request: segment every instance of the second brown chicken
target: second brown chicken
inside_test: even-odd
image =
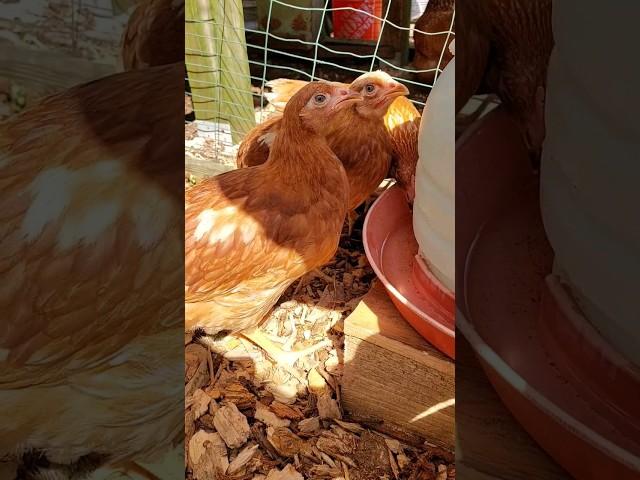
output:
[[[321,126],[320,132],[326,139],[328,145],[344,165],[349,181],[349,191],[348,210],[351,212],[366,200],[378,187],[388,174],[393,152],[393,146],[384,121],[385,114],[394,100],[409,93],[406,87],[393,79],[385,72],[377,71],[364,74],[352,82],[347,88],[362,95],[364,101],[343,110],[328,118]],[[239,167],[259,165],[266,161],[271,146],[282,128],[282,117],[276,116],[257,126],[248,135],[240,146],[237,162]],[[286,103],[290,94],[303,86],[307,82],[279,80],[276,86],[272,83],[275,92],[270,99],[270,103],[281,106]]]

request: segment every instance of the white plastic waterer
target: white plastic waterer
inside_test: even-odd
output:
[[[640,262],[640,230],[638,226],[640,215],[640,164],[637,157],[640,150],[640,125],[637,120],[638,90],[627,86],[640,84],[640,70],[629,66],[625,56],[612,57],[619,46],[627,43],[628,30],[621,26],[620,22],[634,22],[640,9],[634,2],[625,7],[624,12],[614,9],[580,10],[581,14],[575,15],[579,2],[572,0],[553,3],[554,47],[549,66],[546,105],[546,133],[541,172],[541,206],[545,228],[555,254],[554,272],[569,286],[572,295],[589,321],[610,344],[635,364],[640,366],[640,309],[638,305]],[[584,34],[597,28],[599,35]],[[593,74],[607,71],[606,75]]]
[[[423,113],[420,127],[418,147],[419,153],[415,179],[415,196],[413,212],[413,224],[414,232],[419,248],[419,255],[437,279],[452,293],[455,289],[455,153],[455,114],[454,110],[455,88],[455,56],[439,76],[427,100]],[[450,46],[453,53],[454,42]]]

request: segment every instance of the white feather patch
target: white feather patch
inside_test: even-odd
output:
[[[97,242],[106,231],[118,222],[119,218],[126,215],[134,225],[137,242],[144,247],[148,247],[158,241],[166,229],[171,205],[160,189],[150,187],[141,189],[134,178],[128,175],[122,164],[115,160],[104,160],[80,169],[73,170],[61,166],[47,169],[38,174],[27,189],[33,200],[22,222],[21,231],[27,241],[33,241],[42,233],[47,225],[60,222],[60,227],[57,238],[59,248],[69,249],[78,244],[89,244]]]
[[[232,224],[227,224],[213,230],[209,237],[209,243],[214,244],[220,242],[224,242],[228,238],[235,233],[236,229],[236,225]]]
[[[226,220],[233,217],[237,213],[238,209],[234,206],[230,206],[216,211],[211,209],[203,210],[197,217],[199,222],[194,232],[194,236],[197,241],[201,240],[207,233],[212,232],[209,236],[209,242],[214,243],[219,240],[221,241],[225,239],[235,231],[235,225],[227,223]],[[217,228],[216,223],[219,218],[223,220]]]
[[[46,225],[59,219],[70,203],[72,186],[74,182],[74,173],[65,167],[55,167],[45,170],[36,176],[28,188],[33,200],[23,220],[22,231],[28,241],[36,239],[42,232]]]
[[[276,133],[274,132],[269,132],[259,137],[259,142],[269,147],[272,145],[276,137]]]
[[[198,241],[208,232],[213,228],[214,222],[217,213],[210,209],[208,209],[201,212],[197,217],[199,221],[198,225],[194,233],[194,238]]]

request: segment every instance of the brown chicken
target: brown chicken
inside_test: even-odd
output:
[[[433,33],[454,31],[452,23],[455,5],[454,0],[429,0],[424,12],[416,21],[414,33],[415,55],[412,63],[415,70],[432,70],[416,74],[422,82],[433,84],[435,77],[435,72],[438,67],[442,71],[452,58],[452,54],[448,47],[455,36],[446,34],[428,35]]]
[[[184,60],[184,0],[142,0],[131,15],[122,38],[121,54],[124,69],[129,70],[169,64]]]
[[[418,139],[421,115],[413,103],[406,98],[400,97],[393,102],[385,117],[385,125],[392,139],[393,153],[392,164],[389,175],[396,179],[398,184],[404,191],[408,204],[412,206],[415,195],[415,176],[418,159]]]
[[[413,203],[415,184],[415,172],[418,159],[418,135],[421,115],[412,102],[404,96],[408,93],[399,93],[403,89],[398,88],[398,93],[390,104],[384,116],[384,126],[390,135],[391,157],[390,169],[383,173],[383,161],[378,175],[383,177],[378,182],[374,180],[367,184],[363,185],[366,190],[362,193],[351,194],[356,198],[350,204],[357,202],[356,207],[377,188],[381,180],[388,174],[394,177],[405,191],[409,205]],[[269,146],[276,134],[280,120],[276,115],[254,128],[241,144],[238,155],[238,166],[256,165],[264,161],[269,152]],[[273,90],[265,95],[270,103],[278,110],[282,109],[292,95],[308,82],[298,80],[276,79],[265,84]],[[362,169],[370,168],[370,160],[352,154],[347,150],[344,158],[338,154],[346,168],[351,184],[357,186]],[[340,148],[333,145],[348,142],[343,137],[346,133],[339,131],[326,138],[334,151]],[[361,110],[366,108],[367,103],[374,103],[378,97],[365,97],[363,104],[357,107]],[[357,80],[350,85],[352,89],[363,84]],[[328,124],[326,134],[332,131],[332,126]],[[369,74],[364,74],[360,79],[367,78]],[[377,94],[381,95],[383,91],[379,90]],[[379,138],[385,138],[379,132]],[[332,122],[337,121],[343,121],[335,118]],[[388,78],[385,73],[383,78]]]
[[[456,67],[456,111],[459,112],[473,94],[484,92],[495,93],[517,122],[530,151],[538,157],[544,137],[544,102],[548,61],[553,45],[553,36],[551,24],[551,0],[530,1],[522,0],[490,0],[482,2],[471,0],[458,0],[456,4],[460,34]]]
[[[185,200],[185,301],[186,329],[205,343],[211,344],[228,334],[241,333],[262,347],[282,366],[292,365],[298,357],[309,352],[279,352],[259,331],[250,329],[257,327],[289,285],[298,278],[329,261],[336,251],[348,203],[348,182],[344,168],[320,133],[329,119],[362,100],[359,95],[335,83],[313,82],[296,93],[285,108],[278,133],[271,146],[268,160],[261,165],[232,171],[207,179],[186,191]]]
[[[51,96],[3,123],[0,128],[0,177],[3,188],[0,267],[5,277],[0,292],[0,306],[4,315],[0,327],[0,458],[21,463],[20,479],[81,478],[103,464],[120,467],[134,460],[145,462],[183,439],[183,350],[179,341],[183,327],[182,302],[175,294],[182,287],[182,137],[166,133],[181,131],[180,107],[183,66],[178,64],[113,75]]]
[[[377,71],[364,74],[348,85],[343,85],[362,95],[364,101],[329,118],[321,127],[320,133],[325,137],[329,146],[341,161],[349,179],[349,213],[352,225],[353,211],[373,193],[387,176],[391,163],[392,145],[383,119],[391,103],[397,98],[408,94],[408,89],[384,72]],[[281,120],[276,116],[253,128],[241,145],[238,152],[237,162],[239,167],[258,165],[266,160],[270,145],[278,135],[281,128]],[[286,104],[290,94],[305,84],[304,82],[279,80],[277,84],[271,82],[272,91],[271,100],[276,105],[281,106]]]

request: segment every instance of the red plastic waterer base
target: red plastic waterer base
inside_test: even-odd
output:
[[[491,382],[506,406],[543,449],[577,479],[596,480],[607,478],[622,480],[640,479],[640,388],[638,371],[603,340],[573,302],[569,293],[551,273],[554,254],[545,234],[540,211],[539,186],[529,166],[527,154],[517,130],[503,111],[498,109],[485,116],[456,146],[456,264],[463,267],[456,270],[457,306],[456,326],[469,341]]]
[[[420,335],[442,352],[451,358],[455,358],[455,306],[454,295],[442,285],[418,256],[418,246],[413,232],[412,215],[401,189],[395,185],[383,193],[370,208],[363,227],[363,238],[366,254],[373,269],[387,291],[393,303],[401,314]]]

